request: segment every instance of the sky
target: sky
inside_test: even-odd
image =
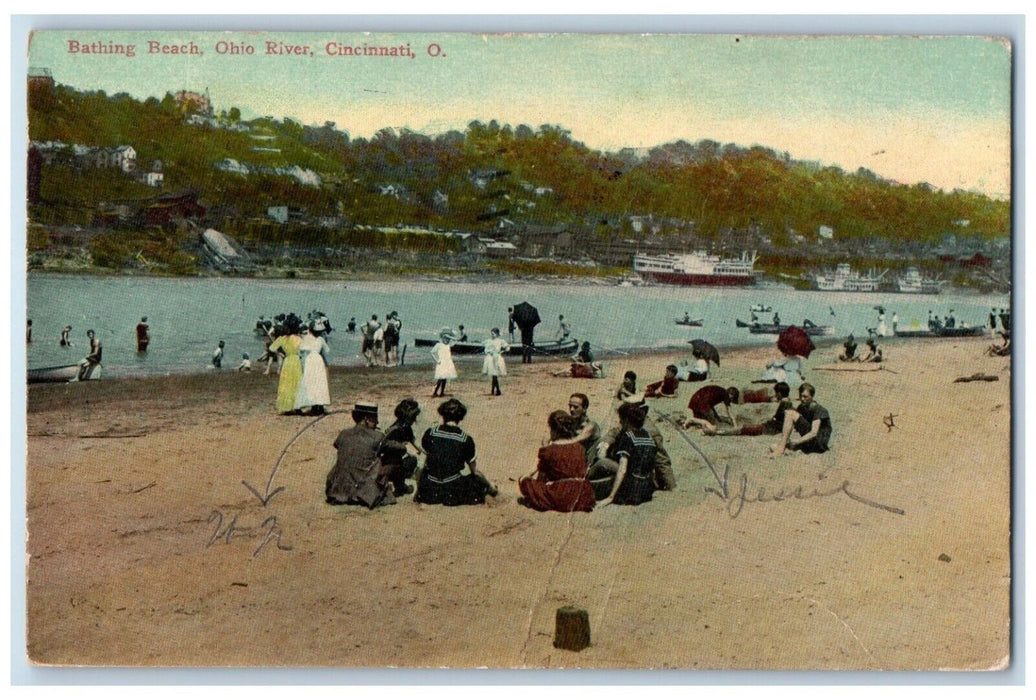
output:
[[[1011,45],[1007,40],[978,36],[796,36],[713,34],[542,34],[134,31],[46,30],[31,36],[27,65],[49,69],[57,83],[144,98],[182,89],[208,91],[217,110],[238,106],[246,116],[290,117],[310,125],[331,121],[354,137],[368,137],[386,125],[431,134],[465,127],[471,121],[560,126],[591,148],[648,147],[679,139],[766,146],[800,160],[818,161],[852,171],[860,167],[902,183],[926,182],[943,189],[967,189],[999,198],[1009,197],[1011,168]],[[407,47],[413,58],[332,56],[337,46]],[[84,52],[81,47],[95,45],[135,45],[135,56]],[[149,40],[169,47],[196,45],[201,55],[149,53]],[[307,47],[308,54],[267,53],[267,42]]]

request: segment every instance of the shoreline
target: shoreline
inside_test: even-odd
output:
[[[691,347],[687,344],[683,345],[599,349],[594,347],[595,360],[607,365],[651,357],[669,357],[675,365],[691,359]],[[183,377],[213,377],[231,374],[262,375],[262,371],[254,367],[250,373],[239,373],[229,366],[218,371],[203,367],[180,372],[166,372],[162,374],[113,374],[102,364],[102,375],[98,381],[108,382]],[[367,367],[357,355],[354,364],[332,363],[327,366],[329,372],[360,372],[371,371],[383,374],[387,377],[412,371],[427,372],[431,366],[430,360],[422,355],[422,361],[408,363],[404,365]],[[773,360],[778,354],[775,335],[772,342],[764,344],[716,343],[715,347],[721,354],[721,364],[725,355],[737,353],[761,353]],[[879,343],[890,349],[913,343],[945,343],[960,339],[940,338],[917,338],[888,336],[879,339]],[[812,338],[815,348],[810,358],[816,358],[825,352],[840,349],[846,336],[831,335]],[[480,372],[483,355],[454,355],[453,359],[459,369],[470,368],[474,374]],[[570,356],[534,356],[533,365],[550,364],[559,368],[570,366]],[[520,356],[508,356],[508,367],[520,366]],[[988,334],[969,339],[992,342]],[[833,363],[838,353],[834,352],[830,358]],[[42,386],[45,384],[30,384],[26,386]],[[410,352],[418,352],[415,345]],[[862,337],[857,341],[861,343],[866,339]],[[26,367],[27,370],[42,369]]]
[[[331,273],[306,270],[301,274],[291,269],[278,269],[276,274],[230,274],[208,271],[192,275],[157,274],[142,270],[111,270],[104,268],[48,269],[33,267],[26,270],[28,276],[35,275],[81,277],[143,278],[196,280],[211,279],[300,282],[381,282],[390,281],[395,275],[360,270]],[[434,283],[501,283],[519,286],[539,284],[551,286],[622,287],[625,276],[599,276],[592,275],[562,276],[550,275],[534,276],[472,270],[467,272],[445,273],[413,273],[406,276],[407,281]],[[908,298],[950,296],[964,297],[1010,295],[1011,289],[985,291],[968,287],[947,286],[939,295],[924,295],[905,293],[889,290],[878,290],[877,294],[887,294],[895,298]],[[767,280],[759,284],[735,288],[757,290],[761,293],[773,291],[794,291],[841,295],[848,292],[830,292],[814,289],[798,289],[790,284],[773,280]],[[666,289],[724,289],[716,286],[688,286],[641,282],[630,286]]]

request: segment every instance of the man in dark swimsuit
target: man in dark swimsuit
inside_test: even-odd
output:
[[[771,449],[771,457],[785,454],[786,449],[798,450],[805,453],[821,453],[827,451],[832,429],[829,411],[814,401],[815,389],[810,383],[803,383],[799,388],[800,405],[795,409],[786,411],[780,442]],[[792,437],[793,430],[798,433],[798,437]]]

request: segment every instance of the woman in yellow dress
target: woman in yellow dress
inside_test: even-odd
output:
[[[299,352],[301,324],[301,319],[291,312],[285,319],[277,337],[271,345],[269,349],[271,353],[284,352],[285,356],[282,363],[280,374],[276,406],[277,411],[283,415],[289,415],[296,412],[294,406],[296,396],[302,376],[302,368]]]

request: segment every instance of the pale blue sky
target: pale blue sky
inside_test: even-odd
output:
[[[280,33],[52,31],[33,35],[28,64],[50,68],[57,81],[78,88],[130,93],[138,99],[180,89],[209,90],[217,110],[239,106],[245,114],[295,118],[306,123],[334,122],[353,136],[369,136],[382,126],[405,127],[431,134],[464,126],[473,119],[536,126],[546,123],[561,125],[591,148],[655,145],[677,139],[758,144],[850,170],[863,166],[883,176],[906,183],[925,181],[942,188],[966,188],[1004,198],[1010,182],[1011,48],[1007,42],[985,37],[927,37],[554,34],[543,35]],[[354,45],[411,45],[415,59],[331,57],[324,50],[328,41]],[[68,39],[136,44],[136,57],[72,54],[68,50]],[[204,56],[147,55],[147,39],[179,44],[195,41]],[[313,57],[263,55],[266,40],[311,46]],[[218,55],[214,47],[219,39],[255,47],[253,56]],[[426,50],[430,43],[439,44],[444,55],[433,59]]]

